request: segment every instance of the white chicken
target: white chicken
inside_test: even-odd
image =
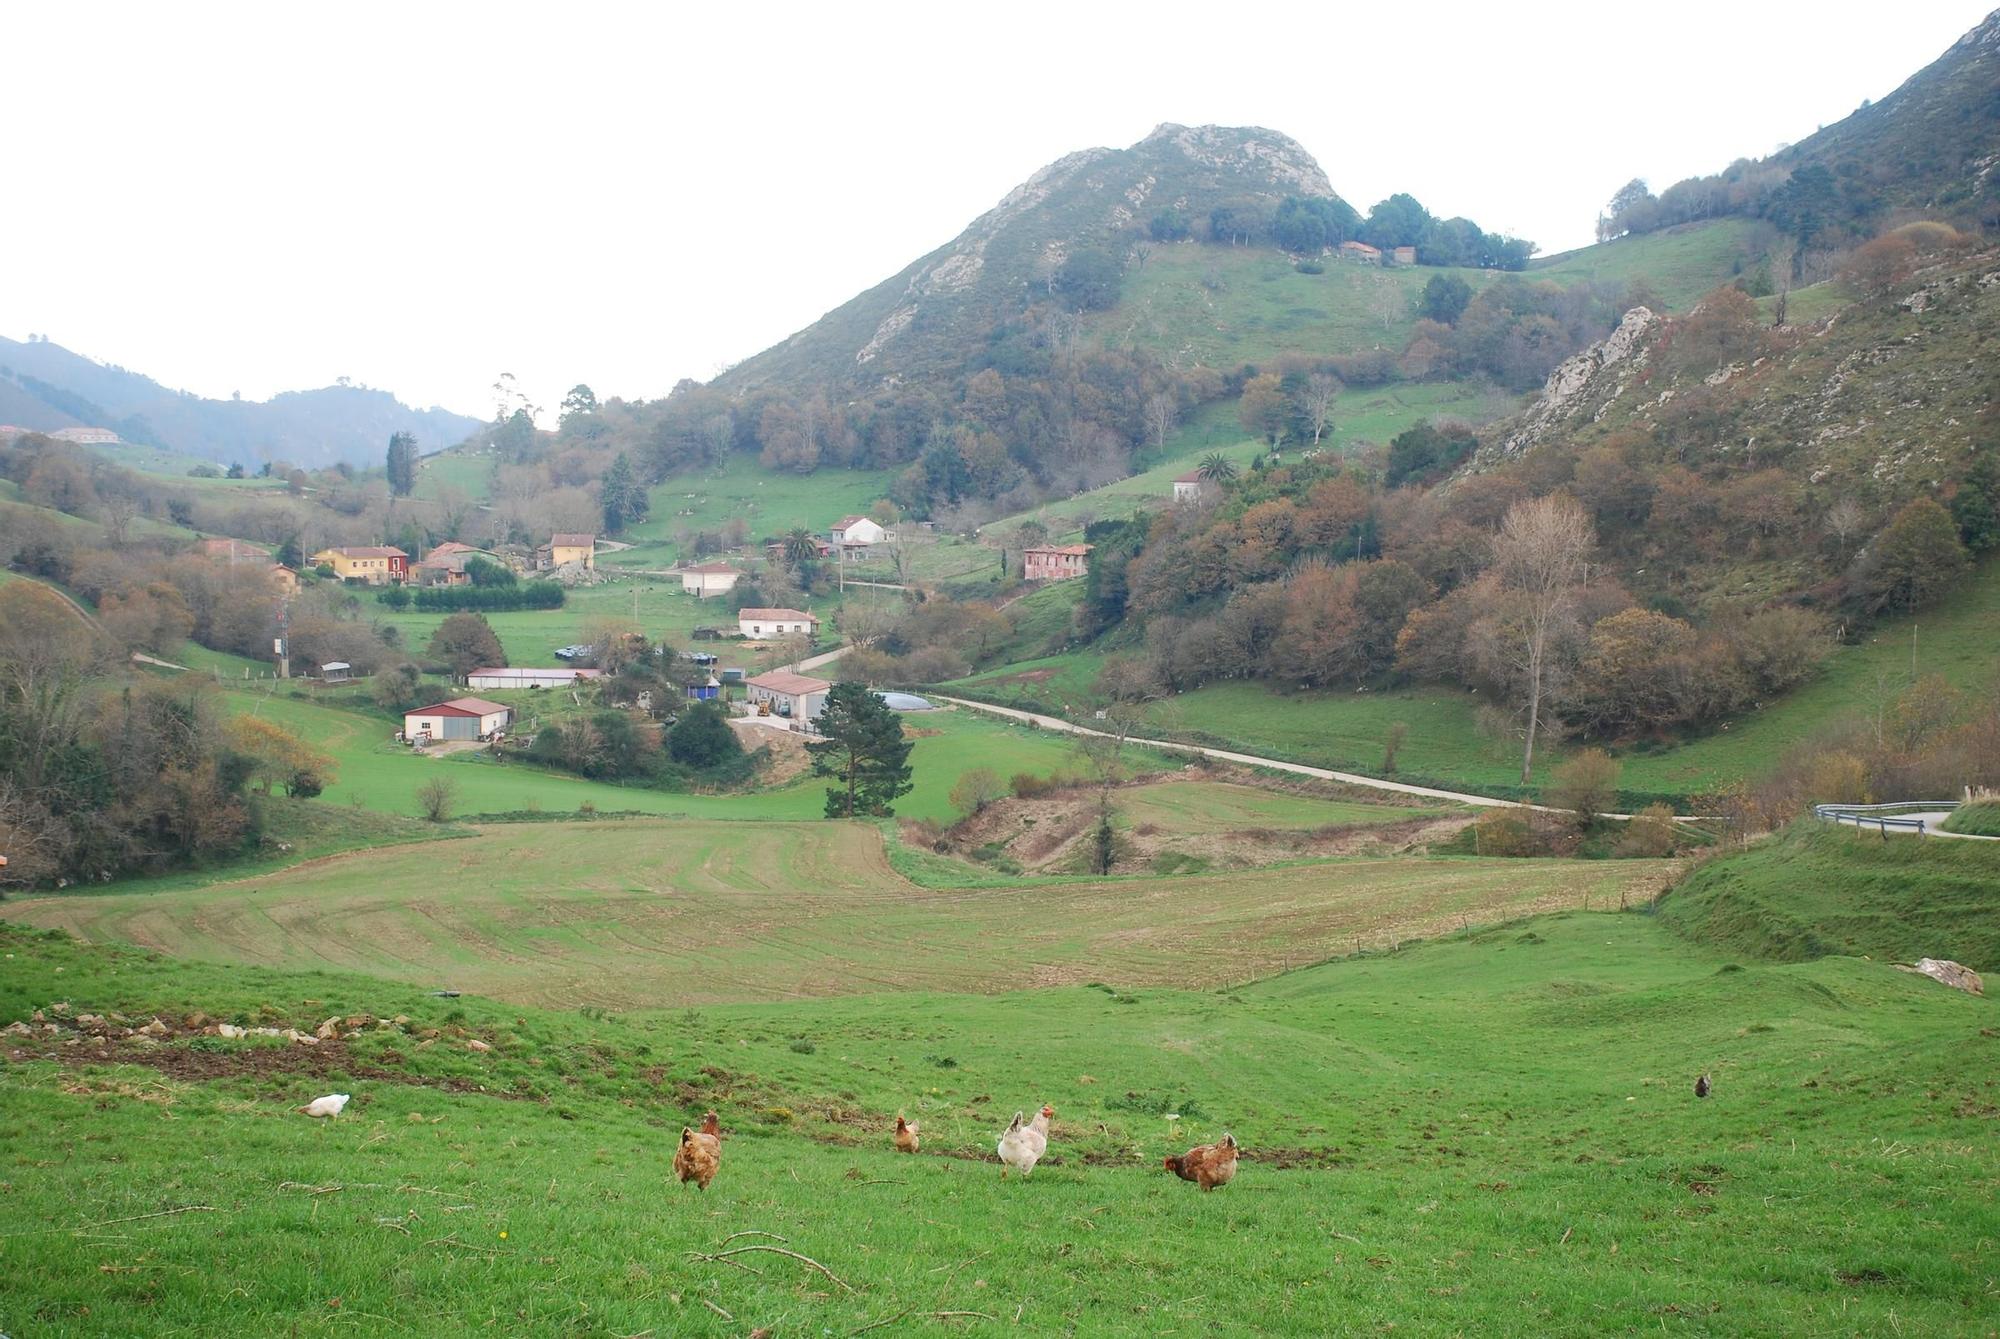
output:
[[[1025,1124],[1022,1112],[1017,1111],[1011,1124],[1001,1137],[997,1148],[998,1156],[1005,1165],[1019,1170],[1024,1178],[1030,1176],[1034,1167],[1046,1152],[1049,1119],[1055,1114],[1052,1107],[1045,1105],[1037,1114],[1033,1121]]]
[[[347,1103],[351,1100],[349,1094],[330,1094],[315,1099],[311,1102],[297,1109],[301,1113],[314,1118],[333,1118],[339,1115]]]

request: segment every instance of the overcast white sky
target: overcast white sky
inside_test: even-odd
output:
[[[1822,1],[1481,5],[921,5],[99,4],[0,4],[9,114],[0,233],[0,334],[35,334],[204,395],[259,398],[348,376],[413,401],[489,416],[495,375],[509,370],[548,408],[577,380],[605,395],[650,398],[766,347],[947,240],[1040,165],[1086,145],[1129,145],[1161,121],[1265,125],[1298,139],[1359,209],[1395,190],[1561,250],[1587,243],[1599,204],[1634,174],[1661,186],[1799,138],[1892,90],[1981,20],[1991,0],[1903,0],[1891,11]]]

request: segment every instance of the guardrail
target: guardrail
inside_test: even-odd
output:
[[[1912,810],[1931,813],[1956,810],[1960,801],[1943,801],[1931,802],[1911,801],[1876,805],[1814,805],[1813,813],[1818,820],[1838,825],[1851,824],[1859,829],[1875,825],[1885,840],[1891,828],[1915,832],[1919,836],[1930,835],[1926,819],[1894,816],[1893,811]]]

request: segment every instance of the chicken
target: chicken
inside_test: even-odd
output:
[[[333,1118],[338,1116],[351,1099],[349,1094],[331,1094],[317,1098],[295,1110],[314,1118]]]
[[[1031,1175],[1033,1168],[1045,1153],[1047,1144],[1046,1117],[1053,1112],[1046,1106],[1032,1124],[1024,1124],[1023,1112],[1017,1111],[1011,1124],[1001,1137],[997,1149],[998,1155],[1003,1163],[1020,1171],[1024,1178]]]
[[[1045,1104],[1030,1123],[1030,1128],[1041,1135],[1045,1145],[1049,1134],[1050,1121],[1056,1113],[1052,1106]]]
[[[719,1170],[721,1137],[716,1112],[706,1113],[700,1130],[684,1127],[679,1146],[673,1158],[673,1168],[679,1182],[695,1181],[703,1192]]]
[[[1206,1192],[1229,1182],[1236,1173],[1238,1146],[1232,1134],[1225,1132],[1216,1144],[1196,1146],[1179,1156],[1167,1156],[1163,1165],[1182,1179],[1196,1183]]]
[[[1704,1073],[1697,1080],[1694,1086],[1694,1093],[1697,1098],[1707,1098],[1713,1088],[1708,1074]]]
[[[896,1151],[913,1154],[920,1150],[919,1123],[906,1121],[905,1116],[898,1114],[893,1138]]]

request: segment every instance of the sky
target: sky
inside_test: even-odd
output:
[[[36,335],[204,396],[259,399],[348,377],[413,402],[490,418],[497,375],[511,372],[550,423],[564,392],[583,381],[601,397],[654,398],[760,351],[945,242],[1040,166],[1080,147],[1132,144],[1161,122],[1268,126],[1298,139],[1357,208],[1406,190],[1432,209],[1534,239],[1546,254],[1588,244],[1601,203],[1634,175],[1659,187],[1798,140],[1892,90],[1981,20],[1991,0],[1902,0],[1893,10],[1790,0],[1644,6],[1592,3],[1375,5],[791,4],[111,4],[0,5],[10,118],[0,241],[0,335]]]

